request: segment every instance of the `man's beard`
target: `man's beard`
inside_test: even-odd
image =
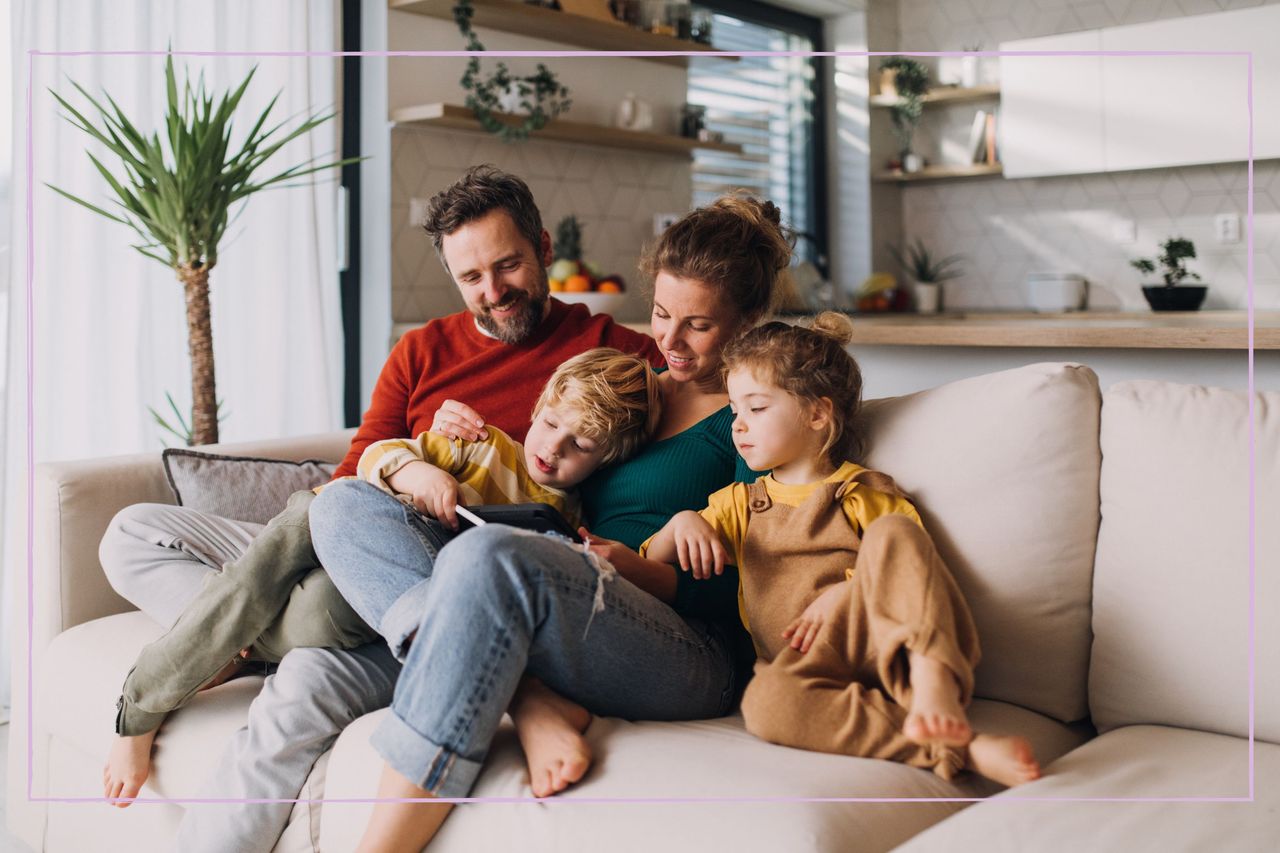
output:
[[[549,289],[544,281],[536,294],[515,290],[508,291],[498,305],[504,307],[512,301],[516,302],[516,311],[503,322],[497,321],[492,314],[493,304],[486,302],[481,305],[479,311],[475,316],[479,326],[501,342],[508,344],[518,344],[527,339],[541,323],[544,317],[549,294]]]

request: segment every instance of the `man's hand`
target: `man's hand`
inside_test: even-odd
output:
[[[484,427],[485,421],[476,411],[466,404],[453,400],[446,400],[435,414],[432,421],[431,432],[443,435],[451,439],[461,438],[473,441],[488,439],[488,432]]]
[[[691,571],[696,579],[708,579],[714,570],[715,575],[722,575],[724,566],[728,561],[728,555],[717,533],[703,517],[694,511],[682,511],[674,516],[669,523],[670,533],[673,537],[679,566],[683,571]]]
[[[781,634],[784,639],[790,639],[790,646],[802,653],[807,652],[823,625],[830,621],[841,602],[851,594],[850,581],[846,580],[827,589],[806,607],[802,614],[789,625]]]
[[[422,461],[414,461],[406,465],[387,478],[386,483],[397,493],[411,496],[413,504],[419,511],[429,514],[455,531],[459,528],[456,511],[459,500],[459,487],[457,481],[445,471]]]

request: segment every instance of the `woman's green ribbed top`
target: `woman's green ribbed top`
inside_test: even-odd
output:
[[[733,482],[753,482],[760,474],[749,469],[735,450],[730,436],[734,416],[727,405],[682,432],[645,446],[636,456],[626,462],[596,471],[580,488],[588,529],[596,536],[616,540],[634,549],[654,534],[678,511],[705,509],[709,495]],[[695,582],[690,573],[677,571],[677,595],[672,607],[683,615],[737,621],[737,571]]]

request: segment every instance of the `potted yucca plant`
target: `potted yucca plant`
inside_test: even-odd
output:
[[[110,212],[57,187],[49,188],[94,212],[132,229],[142,240],[132,248],[174,270],[184,289],[192,379],[192,415],[190,444],[218,442],[218,410],[209,298],[209,274],[218,261],[218,247],[227,228],[232,208],[256,192],[294,178],[356,162],[356,158],[314,165],[315,157],[265,178],[255,177],[264,163],[289,142],[334,117],[334,112],[310,114],[291,130],[283,130],[287,121],[265,128],[279,93],[266,106],[238,147],[232,148],[232,118],[257,69],[251,69],[239,86],[217,98],[206,92],[202,74],[194,89],[188,72],[180,95],[171,55],[164,66],[168,101],[162,131],[144,135],[106,92],[106,106],[73,80],[71,84],[90,104],[93,121],[55,91],[51,93],[65,111],[64,118],[108,149],[119,161],[117,170],[109,169],[90,152],[88,156],[111,189],[118,212]]]

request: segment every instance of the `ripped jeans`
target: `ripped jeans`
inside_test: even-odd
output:
[[[682,617],[664,603],[598,564],[583,548],[559,537],[492,525],[470,530],[451,541],[433,561],[414,512],[371,485],[354,481],[331,484],[312,505],[311,522],[317,555],[355,610],[399,651],[406,636],[416,630],[395,689],[391,712],[370,738],[377,751],[400,775],[439,797],[464,797],[470,792],[507,706],[526,671],[594,714],[632,719],[665,720],[710,718],[730,712],[737,694],[730,642],[718,626]]]

